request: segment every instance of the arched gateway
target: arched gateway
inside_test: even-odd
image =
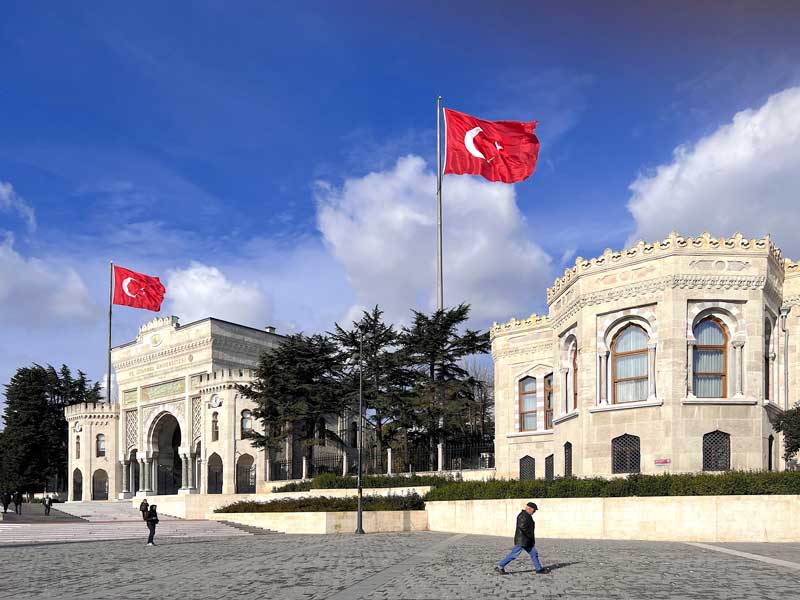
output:
[[[178,421],[171,413],[163,413],[156,421],[153,427],[151,437],[151,443],[154,459],[156,494],[161,495],[177,494],[181,486],[182,470],[182,463],[179,452],[181,441],[181,429]]]

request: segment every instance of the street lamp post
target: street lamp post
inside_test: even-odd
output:
[[[362,330],[359,341],[359,417],[358,440],[358,461],[357,484],[357,523],[356,534],[364,534],[363,525],[363,509],[362,502],[363,498],[362,477],[362,459],[363,437],[363,334]]]

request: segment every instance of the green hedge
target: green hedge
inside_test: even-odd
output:
[[[269,502],[240,501],[217,509],[213,512],[220,513],[249,513],[272,512],[344,512],[357,510],[357,497],[338,498],[316,497],[298,498],[282,499]],[[363,510],[370,511],[395,511],[424,510],[424,502],[418,494],[410,494],[402,496],[369,496],[363,498]]]
[[[455,483],[458,479],[446,476],[418,475],[405,476],[397,475],[369,475],[362,477],[362,484],[364,488],[416,487],[427,486],[437,487],[443,485]],[[345,476],[330,474],[322,474],[309,481],[294,482],[275,488],[274,492],[285,492],[308,491],[312,489],[356,489],[358,479],[354,476]]]
[[[633,475],[623,478],[610,479],[594,478],[581,479],[575,478],[559,478],[552,481],[538,480],[494,480],[483,482],[456,482],[436,487],[426,494],[424,500],[429,501],[483,499],[515,499],[656,496],[756,495],[800,494],[800,472],[749,472],[733,471],[720,474],[691,474]]]

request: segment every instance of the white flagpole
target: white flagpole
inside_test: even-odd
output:
[[[443,260],[442,256],[443,252],[442,215],[442,167],[441,144],[441,96],[437,96],[437,191],[437,225],[438,241],[437,280],[437,306],[438,310],[443,310]]]
[[[108,338],[107,361],[107,377],[106,381],[107,385],[107,400],[110,405],[111,401],[111,359],[112,337],[112,316],[113,294],[114,282],[113,261],[110,261],[109,299],[108,324]]]

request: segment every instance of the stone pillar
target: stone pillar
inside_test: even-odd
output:
[[[648,347],[648,400],[654,400],[656,397],[656,344],[650,344]]]
[[[145,460],[142,458],[138,458],[139,466],[139,470],[140,474],[139,481],[139,492],[144,493],[147,491],[147,472]]]
[[[440,442],[437,445],[437,471],[442,472],[444,469],[444,444]]]
[[[769,383],[768,389],[769,397],[769,401],[773,403],[777,403],[777,388],[776,383],[777,379],[776,360],[776,352],[770,352],[768,357]]]
[[[302,479],[308,479],[308,460],[306,456],[302,456]]]
[[[137,462],[135,459],[130,461],[129,472],[129,476],[130,486],[129,488],[131,493],[135,494],[138,490],[135,479],[135,470]]]
[[[736,341],[734,344],[735,357],[734,361],[735,391],[735,396],[743,396],[743,348],[744,342],[740,341]]]
[[[687,397],[694,397],[693,382],[693,366],[694,354],[695,340],[689,340],[687,343]]]
[[[562,367],[560,370],[561,378],[562,393],[563,403],[563,414],[567,414],[570,410],[570,406],[569,379],[569,368]]]
[[[607,367],[608,351],[603,351],[599,353],[600,388],[600,397],[599,402],[602,406],[608,404],[607,391],[608,391],[607,376]]]
[[[122,464],[122,493],[125,494],[129,493],[130,489],[129,488],[129,461],[120,461]]]
[[[342,466],[343,464],[342,471],[342,475],[345,476],[348,474],[349,468],[349,458],[347,453],[345,449],[343,449],[343,454],[342,459],[343,457]]]
[[[195,489],[195,475],[194,471],[195,469],[196,463],[192,455],[187,455],[186,461],[188,469],[187,468],[188,478],[188,489]]]
[[[203,473],[203,462],[201,457],[197,455],[196,463],[197,461],[197,480],[196,485],[199,492],[202,493],[203,489],[203,480],[204,482]]]
[[[393,459],[392,455],[393,451],[391,447],[387,447],[387,475],[392,475],[393,462],[392,458]]]
[[[189,477],[188,473],[189,469],[189,463],[187,455],[184,454],[180,455],[182,466],[182,483],[181,487],[186,490],[189,486]]]
[[[152,488],[150,476],[150,467],[151,459],[143,459],[143,472],[145,476],[141,477],[142,481],[142,491],[146,493],[151,492]]]

